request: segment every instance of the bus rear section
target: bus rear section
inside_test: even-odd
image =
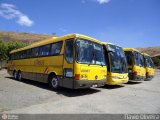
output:
[[[146,72],[146,79],[144,80],[149,80],[153,79],[154,75],[154,64],[151,57],[147,54],[145,53],[143,53],[144,60]]]
[[[145,79],[146,77],[146,71],[144,65],[144,61],[143,56],[138,50],[130,48],[124,48],[125,55],[127,60],[128,66],[129,81],[130,80],[137,81],[141,81]]]
[[[104,44],[105,54],[107,65],[107,79],[106,84],[109,85],[119,85],[125,83],[127,83],[129,79],[128,76],[128,71],[126,58],[123,50],[122,47],[120,47],[116,45],[109,43],[102,43]]]

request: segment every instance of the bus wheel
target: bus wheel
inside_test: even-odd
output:
[[[53,75],[49,77],[49,85],[52,90],[59,90],[60,86],[59,88],[59,83],[58,78],[54,75]]]
[[[20,71],[19,70],[17,77],[17,78],[20,82],[22,79],[22,75]]]
[[[13,75],[14,75],[14,79],[17,80],[17,72],[15,71]]]

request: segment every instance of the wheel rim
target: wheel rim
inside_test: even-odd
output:
[[[58,80],[56,78],[52,78],[52,79],[51,83],[54,88],[57,88],[58,84]]]
[[[20,81],[22,77],[21,73],[19,73],[18,78]]]

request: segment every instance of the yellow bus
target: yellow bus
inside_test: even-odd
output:
[[[104,44],[105,54],[107,66],[107,79],[106,84],[109,85],[119,85],[123,83],[127,83],[129,79],[128,76],[128,72],[127,63],[126,59],[125,54],[122,47],[109,43],[102,43]]]
[[[144,80],[151,80],[154,76],[154,64],[152,60],[151,56],[145,53],[143,53],[143,55],[145,63],[146,75],[146,79]]]
[[[33,80],[50,84],[48,85],[53,89],[57,89],[63,87],[74,89],[93,87],[102,86],[106,83],[106,78],[107,74],[106,73],[107,69],[104,55],[103,46],[101,42],[93,38],[84,35],[76,34],[70,34],[60,37],[53,37],[53,38],[41,41],[20,49],[11,51],[10,55],[10,59],[8,63],[8,73],[14,76],[15,79],[21,80],[22,78],[27,79]]]
[[[143,56],[137,49],[131,48],[124,48],[124,50],[126,57],[128,65],[129,79],[130,80],[138,81],[143,80],[146,78],[146,71],[144,65],[144,61]]]

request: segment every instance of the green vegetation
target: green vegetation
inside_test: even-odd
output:
[[[153,60],[155,66],[160,66],[160,59],[156,58],[151,59]]]
[[[21,42],[13,41],[5,42],[1,40],[3,39],[0,39],[0,60],[6,60],[10,57],[9,56],[10,51],[23,47],[27,45],[27,44]]]
[[[37,34],[21,32],[22,33],[18,32],[12,32],[0,31],[0,61],[3,60],[7,60],[9,57],[9,52],[15,49],[16,49],[26,46],[27,44],[31,44],[38,41],[53,37],[54,36],[56,35],[54,34],[51,35],[47,34]],[[152,56],[153,56],[160,53],[160,46],[156,46],[156,47],[138,48],[136,48],[142,52],[146,53]],[[153,58],[153,59],[155,66],[159,66],[160,68],[160,59],[156,58]]]

